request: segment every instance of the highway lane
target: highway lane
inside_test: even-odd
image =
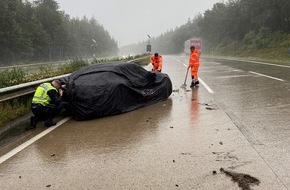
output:
[[[230,178],[218,171],[221,167],[233,171],[251,175],[259,179],[262,183],[252,189],[290,189],[289,162],[289,106],[289,83],[250,73],[248,70],[206,60],[202,61],[200,70],[201,86],[192,90],[189,86],[191,77],[187,77],[187,89],[180,88],[185,78],[187,58],[180,56],[164,56],[164,67],[163,72],[168,73],[172,81],[174,92],[168,100],[154,105],[121,115],[81,122],[70,120],[59,126],[52,128],[38,140],[32,141],[7,155],[7,148],[0,150],[0,187],[6,189],[154,189],[175,189],[226,190],[239,189],[237,184],[232,182]],[[213,171],[218,172],[214,176]]]
[[[208,59],[201,73],[208,83],[215,90],[215,100],[219,102],[220,107],[224,109],[236,124],[241,131],[278,176],[280,176],[289,188],[290,180],[290,176],[287,171],[290,171],[290,121],[289,117],[290,113],[290,66],[286,65],[272,64],[260,62],[250,62],[224,61],[212,62]]]
[[[263,76],[269,76],[273,78],[290,81],[290,63],[278,64],[265,62],[253,61],[241,61],[234,59],[227,58],[223,59],[214,59],[208,58],[205,60],[210,61],[214,60],[213,61],[220,64],[225,65],[246,71],[252,72],[259,75]]]

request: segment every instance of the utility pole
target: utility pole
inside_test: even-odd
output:
[[[93,48],[93,57],[96,58],[96,56],[95,56],[97,44],[95,39],[92,39],[92,40],[94,44],[92,44]]]
[[[147,53],[151,53],[151,47],[150,40],[151,36],[148,34],[147,33],[148,39],[147,50],[146,51]]]

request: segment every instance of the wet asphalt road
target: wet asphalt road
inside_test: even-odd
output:
[[[168,100],[154,105],[121,115],[82,122],[71,120],[57,127],[46,135],[9,158],[4,159],[12,145],[2,148],[0,152],[0,189],[173,189],[230,190],[241,189],[230,178],[219,171],[221,167],[231,171],[248,174],[259,179],[261,183],[251,188],[255,190],[275,189],[280,190],[290,189],[290,118],[290,89],[289,68],[253,63],[244,63],[215,61],[203,59],[201,64],[200,73],[201,85],[193,90],[189,89],[190,77],[187,78],[187,89],[180,88],[184,81],[186,71],[187,57],[181,56],[164,56],[164,67],[163,72],[168,73],[172,81],[174,91]]]

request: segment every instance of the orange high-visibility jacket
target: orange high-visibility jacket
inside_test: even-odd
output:
[[[200,61],[199,58],[199,52],[196,48],[190,55],[189,64],[190,67],[199,66]]]
[[[189,63],[189,67],[191,67],[191,75],[195,77],[194,78],[198,79],[196,78],[198,78],[197,74],[198,76],[198,70],[200,63],[199,56],[199,52],[196,48],[190,55]]]
[[[161,55],[158,55],[158,57],[155,57],[153,54],[150,58],[150,60],[153,66],[153,71],[159,70],[160,72],[162,69],[162,60],[163,62],[162,57]]]

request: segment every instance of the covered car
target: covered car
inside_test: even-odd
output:
[[[67,83],[67,88],[65,92],[65,99],[69,104],[73,118],[77,120],[85,120],[124,113],[130,111],[162,101],[166,100],[172,94],[172,84],[168,75],[163,73],[153,73],[146,70],[142,67],[134,63],[121,63],[101,63],[88,66],[74,72],[70,76],[61,79]]]

